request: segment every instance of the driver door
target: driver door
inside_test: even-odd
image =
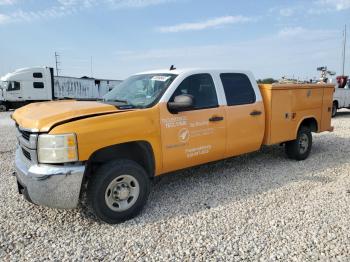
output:
[[[194,100],[194,105],[192,109],[186,111],[175,113],[169,111],[166,102],[160,105],[161,132],[163,163],[163,172],[168,172],[221,159],[224,158],[226,141],[225,112],[223,108],[218,105],[216,89],[212,78],[210,74],[196,74],[188,77],[178,86],[169,102],[173,102],[175,97],[182,94],[191,94]]]
[[[9,81],[7,85],[5,96],[6,94],[5,99],[11,101],[22,101],[24,100],[22,96],[22,86],[20,82],[16,81]]]

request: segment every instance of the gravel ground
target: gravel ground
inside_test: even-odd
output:
[[[33,260],[146,260],[263,260],[304,261],[320,259],[325,260],[350,261],[350,256],[350,111],[344,110],[333,121],[335,133],[325,133],[314,136],[314,145],[311,156],[306,161],[298,162],[286,159],[283,148],[278,146],[266,147],[259,152],[165,176],[154,184],[148,204],[140,216],[122,224],[112,226],[99,222],[83,203],[77,210],[58,210],[35,206],[25,201],[17,192],[15,178],[11,175],[14,171],[13,162],[16,143],[13,124],[9,118],[9,113],[0,113],[0,260],[10,261]]]

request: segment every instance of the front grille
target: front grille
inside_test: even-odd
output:
[[[30,140],[30,135],[31,133],[27,131],[24,131],[19,129],[20,134],[21,132],[22,137],[28,141]]]
[[[22,149],[23,155],[29,160],[31,161],[31,155],[28,151],[23,148]]]
[[[16,134],[19,144],[20,148],[23,158],[25,158],[29,161],[36,164],[37,162],[37,154],[36,156],[37,145],[38,133],[33,133],[29,131],[25,130],[16,124],[17,130],[16,129]]]

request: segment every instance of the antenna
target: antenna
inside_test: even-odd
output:
[[[170,69],[168,70],[172,71],[170,70],[175,70],[177,69],[173,66],[175,65],[171,65]]]
[[[56,72],[56,76],[60,75],[59,74],[59,71],[61,71],[61,68],[60,70],[59,65],[62,63],[58,60],[60,59],[60,55],[55,51],[55,60]]]
[[[344,37],[343,40],[343,49],[342,56],[343,54],[342,69],[342,76],[344,76],[345,72],[345,64],[346,48],[346,39],[347,33],[346,24],[345,24],[343,36]]]

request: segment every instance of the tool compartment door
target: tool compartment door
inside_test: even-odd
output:
[[[329,131],[331,128],[331,122],[332,106],[333,102],[334,88],[324,88],[323,91],[323,95],[322,112],[322,116],[321,125],[319,129],[319,132],[325,131]]]
[[[264,142],[266,144],[275,144],[293,140],[297,137],[298,128],[304,119],[314,118],[320,127],[321,122],[323,101],[323,87],[315,85],[300,85],[294,84],[292,85],[282,85],[270,86],[270,88],[262,88],[265,105],[268,109],[266,121],[269,128],[266,129],[268,133]],[[270,99],[265,99],[265,97],[270,97]],[[269,105],[266,104],[268,100]]]
[[[274,144],[275,143],[292,140],[295,138],[295,130],[297,123],[293,110],[293,90],[273,90],[272,92],[271,121],[271,130],[270,139],[271,139],[270,143]]]

